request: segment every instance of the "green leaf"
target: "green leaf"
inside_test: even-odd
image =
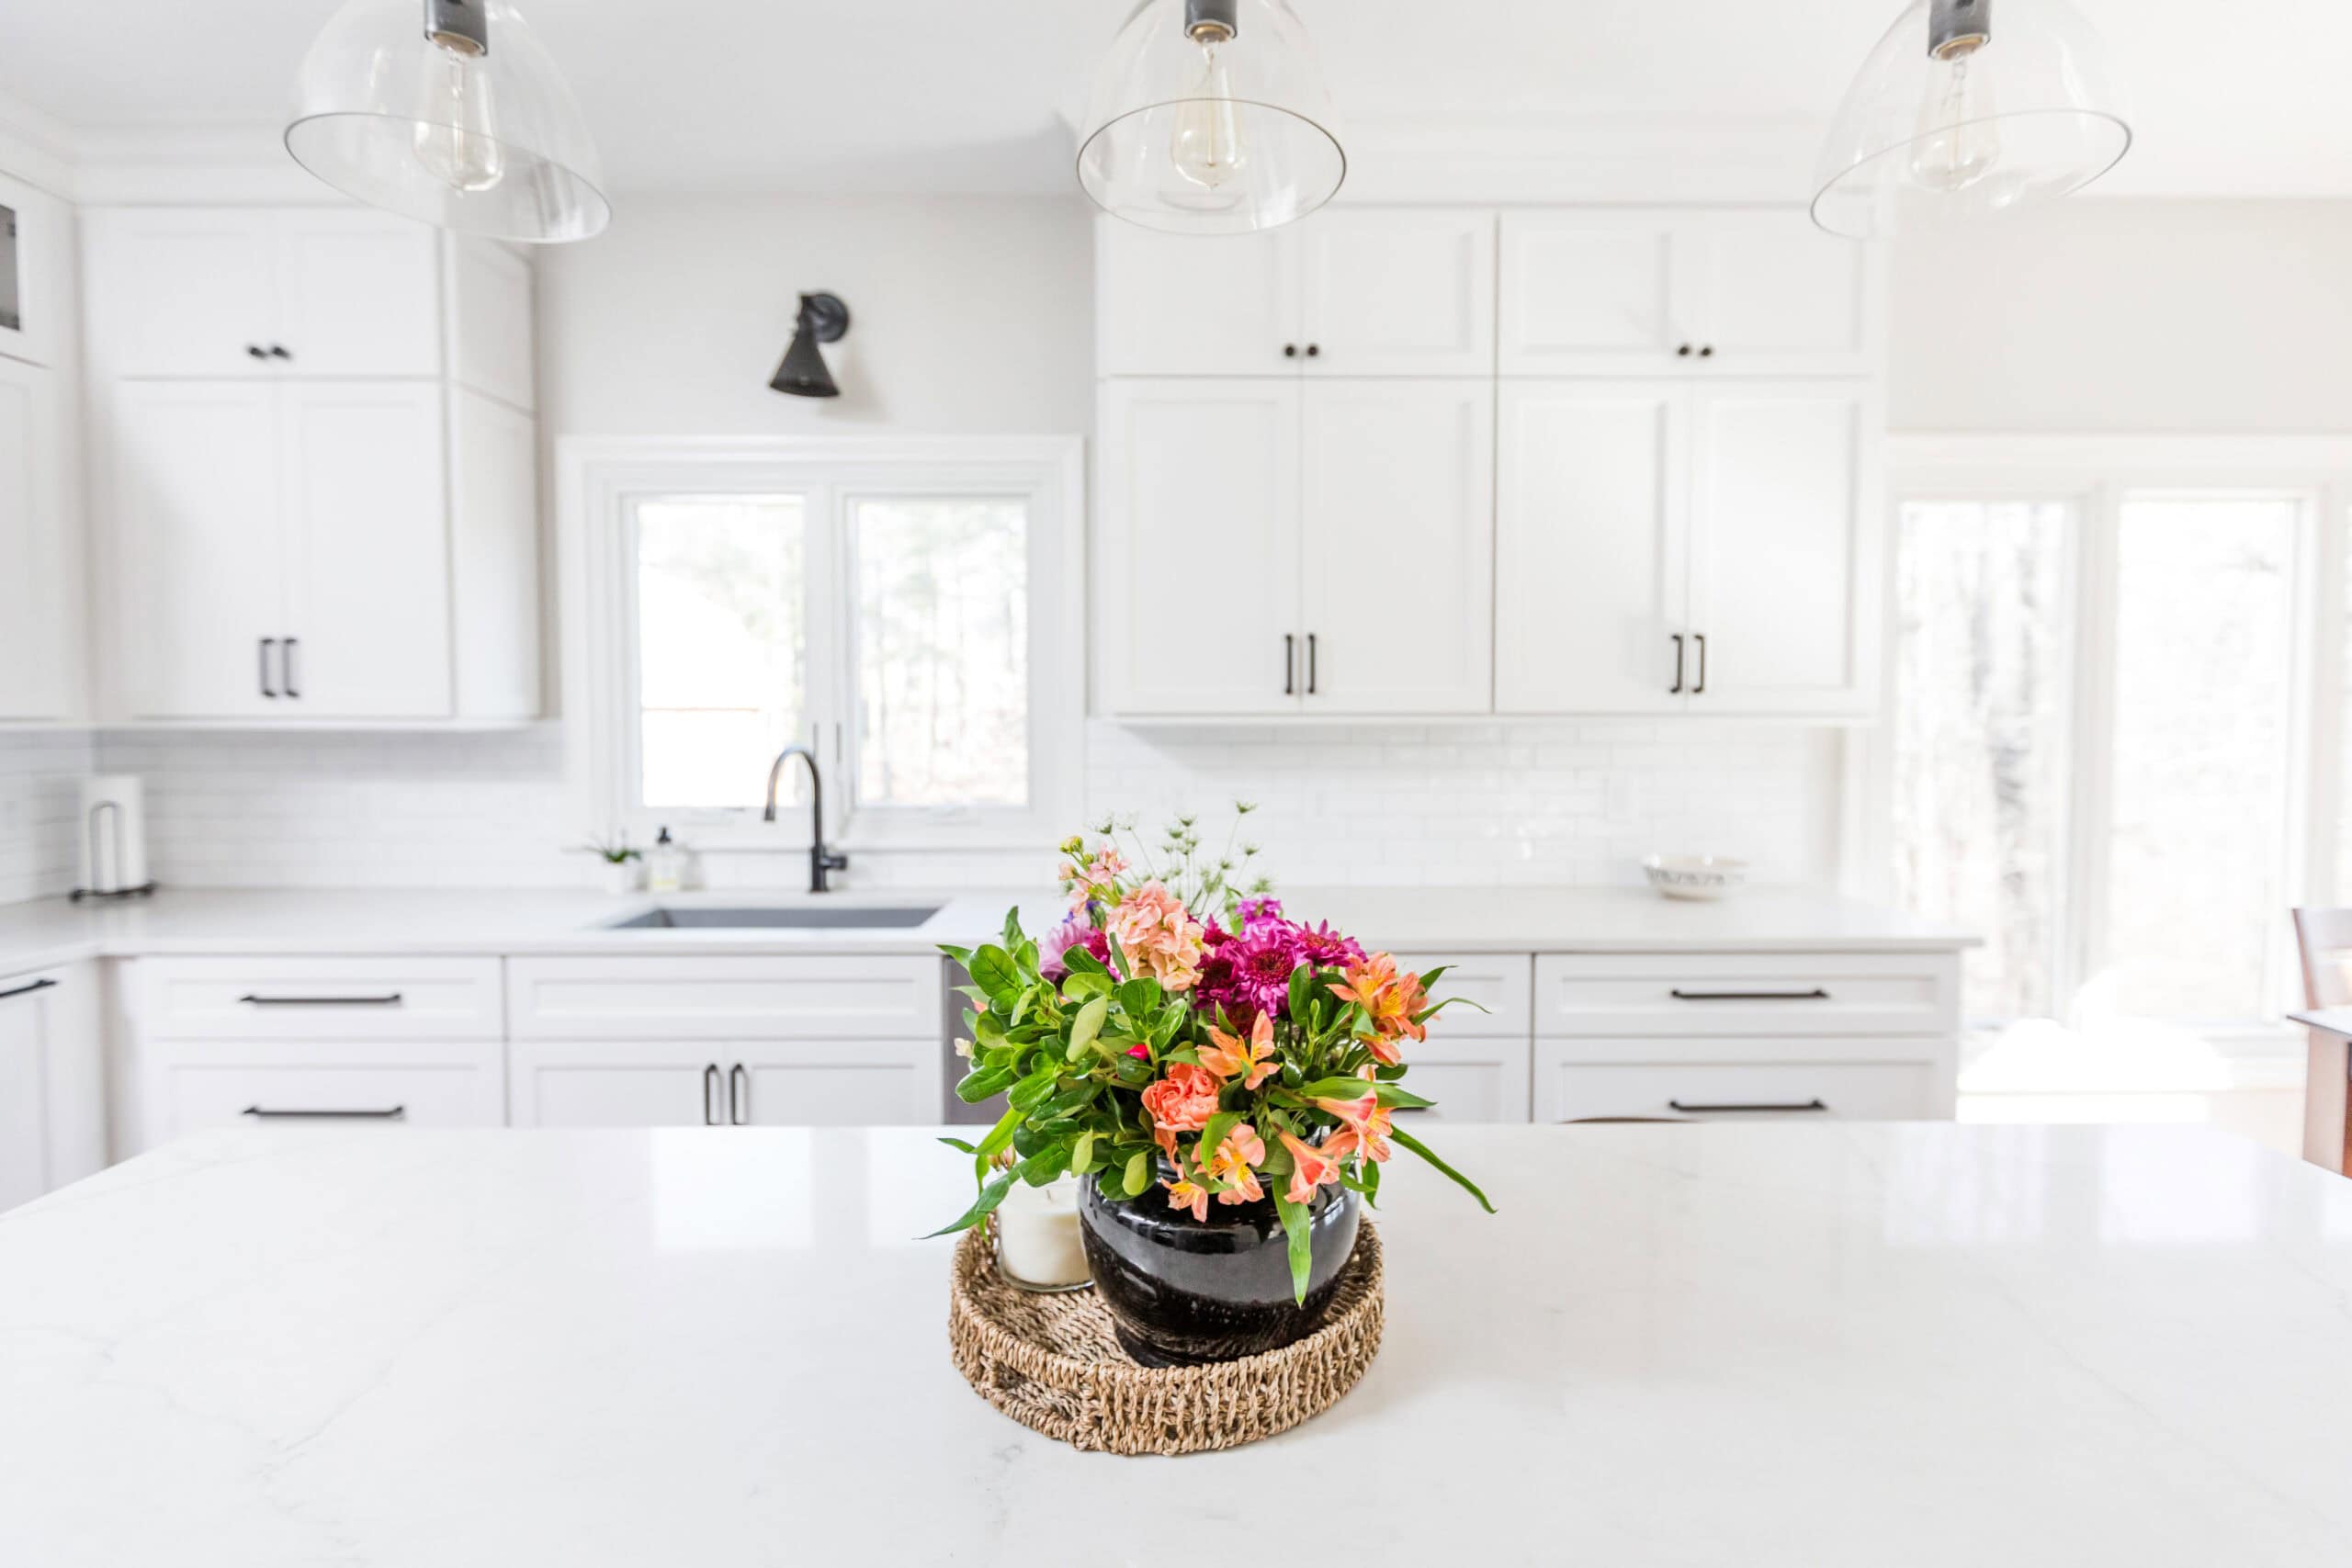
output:
[[[1302,1088],[1297,1092],[1308,1099],[1329,1099],[1356,1100],[1374,1086],[1358,1077],[1340,1077],[1319,1079]]]
[[[1385,1108],[1424,1109],[1433,1106],[1436,1102],[1415,1094],[1392,1082],[1381,1081],[1374,1085],[1380,1105]]]
[[[1135,971],[1127,959],[1118,940],[1114,935],[1106,935],[1106,941],[1113,961],[1113,973],[1116,976],[1132,976]]]
[[[1119,1003],[1123,1010],[1139,1018],[1147,1016],[1161,1004],[1161,988],[1156,980],[1147,976],[1126,981],[1119,986],[1116,993]]]
[[[1113,992],[1113,983],[1105,973],[1072,971],[1066,976],[1060,990],[1065,1000],[1074,1002],[1099,996],[1107,997]]]
[[[1073,1147],[1069,1163],[1070,1168],[1074,1172],[1084,1175],[1092,1169],[1092,1151],[1097,1134],[1090,1131],[1080,1134]]]
[[[1051,1094],[1057,1081],[1057,1065],[1050,1062],[1013,1086],[1008,1096],[1008,1102],[1013,1110],[1026,1112],[1034,1110]]]
[[[1129,1159],[1125,1169],[1123,1186],[1125,1196],[1131,1198],[1138,1196],[1150,1185],[1151,1153],[1147,1151],[1139,1151]]]
[[[976,984],[984,990],[992,1002],[1013,992],[1022,982],[1012,955],[1001,947],[989,943],[976,951],[967,966]]]
[[[1497,1211],[1480,1189],[1409,1134],[1398,1129],[1392,1129],[1390,1135],[1393,1141],[1413,1152],[1465,1190],[1491,1214]]]
[[[1084,946],[1073,945],[1063,952],[1062,960],[1066,968],[1073,975],[1082,974],[1109,978],[1109,969]]]
[[[1007,1030],[1017,1029],[1029,1012],[1038,995],[1040,987],[1031,986],[1023,988],[1012,1011],[1005,1026]]]
[[[970,950],[947,944],[939,944],[938,950],[958,964],[967,965],[971,955]]]
[[[1307,1018],[1307,1002],[1313,978],[1314,971],[1311,964],[1303,963],[1291,973],[1288,985],[1288,1017],[1297,1020]]]
[[[1275,1193],[1274,1200],[1282,1223],[1287,1235],[1288,1257],[1295,1303],[1302,1305],[1307,1291],[1311,1269],[1311,1234],[1308,1205],[1294,1202],[1281,1193]]]
[[[1035,1121],[1047,1122],[1068,1116],[1090,1103],[1101,1093],[1102,1086],[1091,1078],[1075,1085],[1054,1097],[1031,1114]]]
[[[1103,996],[1095,996],[1081,1008],[1073,1022],[1067,1055],[1069,1061],[1077,1062],[1099,1035],[1110,1008],[1110,999]]]
[[[976,1145],[967,1141],[951,1136],[943,1136],[937,1140],[948,1146],[968,1155],[977,1153]]]
[[[1202,1131],[1199,1145],[1203,1162],[1213,1156],[1233,1127],[1243,1119],[1242,1113],[1234,1111],[1219,1111],[1209,1117]]]
[[[992,1066],[973,1069],[956,1084],[956,1090],[958,1100],[966,1103],[977,1104],[1004,1090],[1013,1080],[1014,1075],[1009,1067]]]
[[[1124,1173],[1115,1166],[1106,1167],[1097,1179],[1098,1190],[1105,1199],[1115,1201],[1131,1195],[1125,1191]]]
[[[957,1220],[921,1239],[929,1239],[963,1231],[980,1222],[1001,1203],[1014,1183],[1013,1172],[1006,1172],[986,1185],[971,1207]]]
[[[1023,935],[1019,921],[1019,911],[1017,906],[1008,909],[1001,933],[1004,948],[1011,949],[1016,947]]]
[[[1015,1169],[1022,1180],[1032,1187],[1043,1187],[1069,1171],[1072,1148],[1070,1143],[1057,1141],[1039,1149],[1025,1159]]]

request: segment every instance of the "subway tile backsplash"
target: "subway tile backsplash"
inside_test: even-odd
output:
[[[1085,819],[1130,813],[1149,831],[1180,809],[1219,822],[1234,797],[1260,804],[1247,826],[1272,875],[1294,886],[1634,883],[1641,856],[1656,852],[1730,853],[1752,859],[1760,882],[1834,880],[1841,743],[1836,731],[1795,727],[1639,722],[1136,728],[1095,720],[1086,726]],[[0,901],[64,892],[74,874],[76,781],[91,771],[134,773],[146,781],[151,864],[167,886],[218,887],[589,886],[596,879],[567,785],[561,726],[476,734],[138,732],[0,734]],[[850,886],[1027,885],[1046,875],[1050,845],[992,853],[857,856]],[[784,840],[776,854],[707,856],[700,877],[715,888],[792,888],[805,874],[805,860]]]

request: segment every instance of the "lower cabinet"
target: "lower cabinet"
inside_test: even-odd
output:
[[[1624,1118],[1671,1120],[1910,1120],[1949,1116],[1950,1109],[1939,1109],[1937,1067],[1928,1062],[1803,1061],[1803,1044],[1775,1041],[1770,1061],[1723,1061],[1723,1041],[1679,1042],[1694,1060],[1617,1062],[1588,1059],[1605,1041],[1537,1043],[1533,1120],[1549,1122]],[[1882,1042],[1890,1054],[1917,1043]]]
[[[72,964],[0,978],[0,1211],[95,1172],[106,1164],[106,1133],[100,1020],[95,969],[88,964]]]
[[[904,1040],[717,1042],[514,1041],[508,1047],[511,1119],[516,1126],[585,1127],[920,1124],[937,1121],[941,1095],[941,1046],[935,1039]]]
[[[141,1045],[139,1145],[149,1148],[197,1131],[220,1126],[497,1127],[506,1121],[498,1042],[386,1041],[324,1041],[275,1038],[252,1041],[152,1041]]]

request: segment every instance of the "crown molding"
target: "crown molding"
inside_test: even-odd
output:
[[[60,198],[85,205],[269,203],[274,204],[336,204],[345,198],[294,164],[282,146],[280,126],[266,123],[219,124],[78,130],[17,100],[0,95],[0,169]]]
[[[0,94],[0,170],[60,198],[71,199],[74,160],[74,136],[65,126],[30,106]]]

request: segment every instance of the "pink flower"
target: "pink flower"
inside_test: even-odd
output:
[[[1174,1134],[1198,1132],[1216,1111],[1219,1080],[1206,1068],[1193,1064],[1179,1063],[1170,1066],[1165,1077],[1146,1088],[1140,1096],[1144,1106],[1153,1118],[1157,1133],[1172,1137]]]
[[[1307,1203],[1313,1201],[1317,1187],[1338,1181],[1340,1175],[1340,1159],[1327,1150],[1319,1150],[1287,1132],[1280,1134],[1282,1143],[1291,1153],[1295,1162],[1286,1198],[1294,1203]]]
[[[1204,929],[1177,897],[1155,879],[1130,892],[1111,913],[1106,931],[1116,941],[1133,971],[1149,975],[1171,993],[1188,990],[1197,982],[1204,944]]]
[[[1261,1139],[1252,1125],[1244,1122],[1234,1127],[1206,1165],[1208,1174],[1231,1185],[1215,1194],[1219,1204],[1234,1205],[1262,1200],[1264,1193],[1253,1167],[1262,1163],[1267,1154]]]
[[[1149,1051],[1148,1046],[1139,1043],[1130,1047],[1125,1054],[1128,1057],[1137,1060],[1149,1060]]]
[[[1318,1098],[1314,1104],[1341,1120],[1343,1129],[1326,1142],[1325,1150],[1340,1160],[1359,1149],[1376,1163],[1385,1163],[1393,1150],[1388,1141],[1392,1112],[1378,1106],[1376,1091],[1369,1090],[1354,1101]]]
[[[1059,870],[1059,879],[1069,892],[1074,905],[1082,906],[1098,895],[1105,895],[1113,891],[1119,874],[1127,869],[1127,863],[1114,847],[1103,844],[1088,861],[1069,861]]]
[[[1247,1043],[1213,1027],[1209,1031],[1212,1045],[1197,1050],[1201,1064],[1223,1078],[1243,1077],[1245,1089],[1256,1090],[1265,1079],[1281,1070],[1273,1060],[1272,1019],[1262,1012],[1254,1019]]]
[[[1207,1190],[1187,1179],[1180,1178],[1172,1182],[1164,1183],[1168,1188],[1170,1208],[1176,1210],[1190,1209],[1196,1221],[1205,1222],[1210,1194]]]

